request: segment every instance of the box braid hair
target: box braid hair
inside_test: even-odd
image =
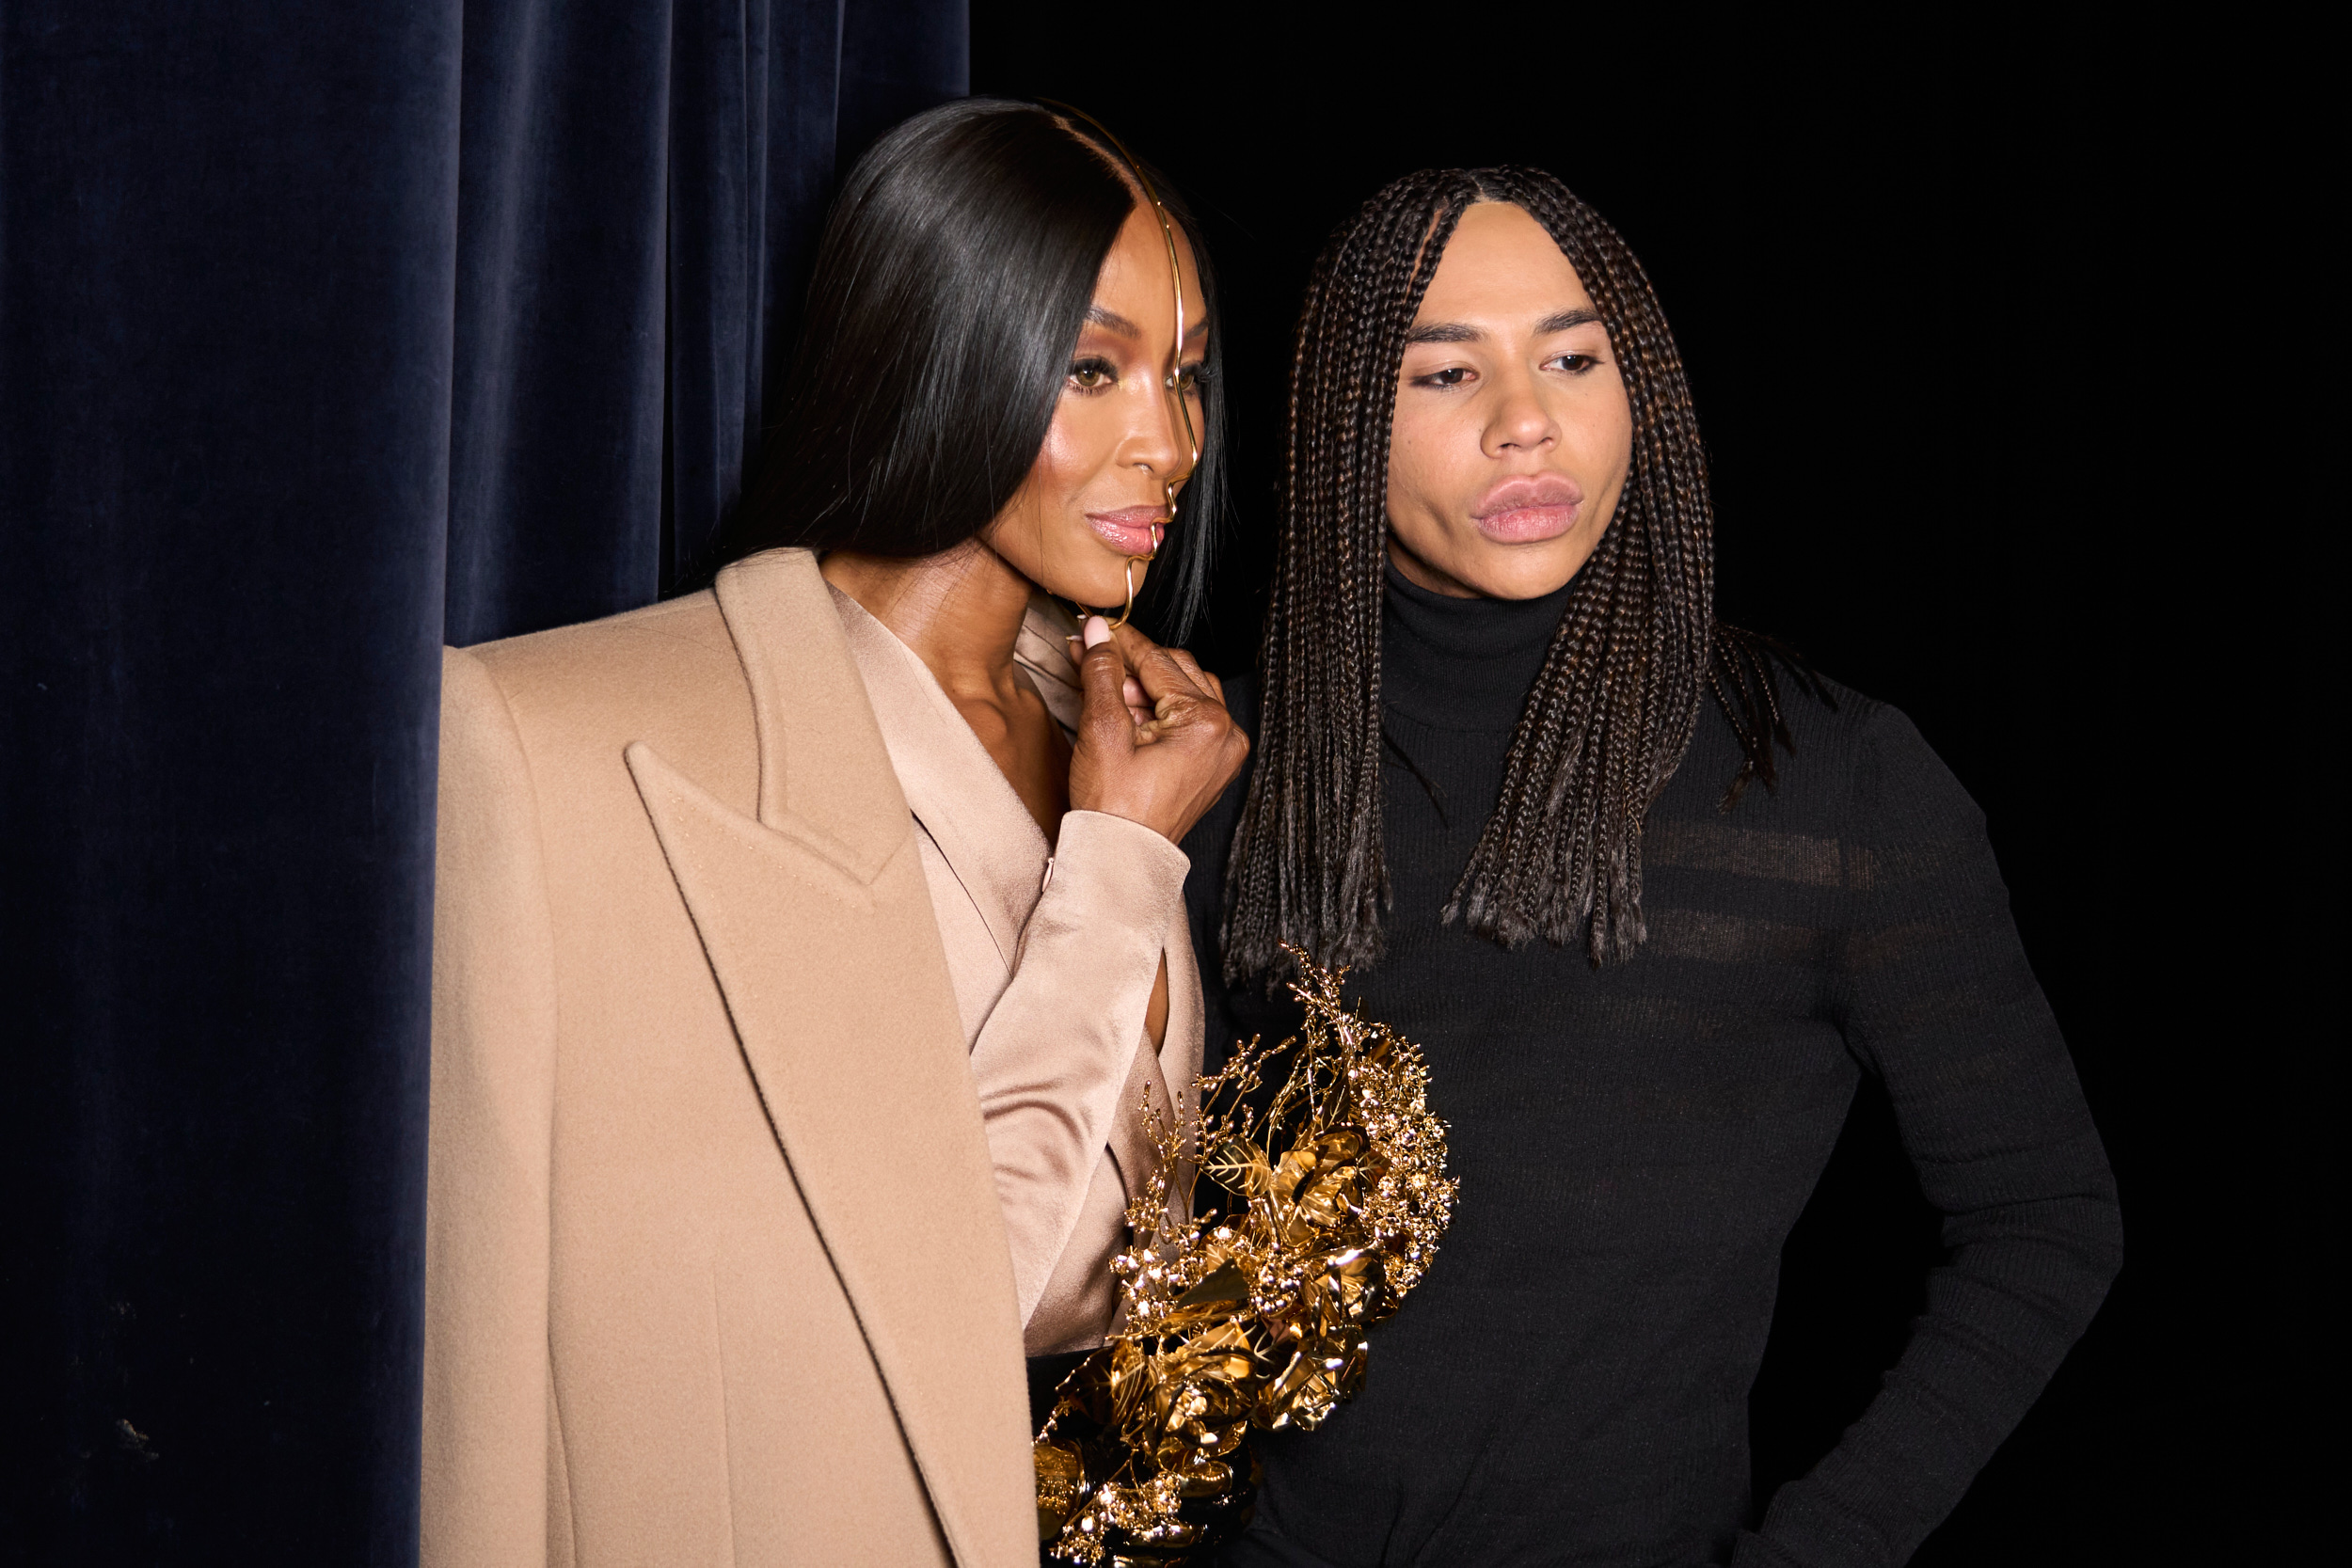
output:
[[[1539,935],[1557,946],[1581,937],[1594,965],[1629,957],[1643,939],[1641,838],[1645,813],[1679,766],[1709,693],[1737,731],[1744,761],[1723,803],[1727,811],[1752,780],[1774,784],[1772,746],[1790,747],[1775,669],[1785,667],[1824,700],[1818,679],[1780,645],[1721,625],[1713,616],[1712,519],[1705,457],[1680,356],[1649,281],[1617,231],[1552,176],[1529,167],[1416,172],[1383,188],[1328,242],[1312,273],[1295,344],[1279,550],[1260,657],[1261,716],[1254,768],[1229,860],[1223,945],[1228,980],[1276,973],[1286,942],[1327,965],[1375,959],[1388,891],[1383,841],[1381,642],[1391,423],[1406,335],[1458,219],[1477,200],[1506,201],[1525,209],[1555,240],[1594,300],[1618,359],[1633,418],[1631,473],[1610,525],[1579,576],[1511,743],[1500,797],[1441,918],[1510,948]]]

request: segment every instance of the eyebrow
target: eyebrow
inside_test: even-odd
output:
[[[1464,343],[1483,341],[1484,335],[1479,329],[1466,324],[1438,322],[1417,325],[1407,332],[1406,344],[1430,343]],[[1537,336],[1546,336],[1600,321],[1597,313],[1590,309],[1576,308],[1553,313],[1538,322],[1535,330]]]
[[[1134,323],[1120,314],[1100,305],[1091,305],[1084,317],[1088,324],[1103,327],[1124,337],[1136,338],[1142,335],[1141,329]],[[1188,324],[1185,335],[1187,342],[1208,329],[1209,323],[1205,317]]]
[[[1430,343],[1456,343],[1480,341],[1484,335],[1475,328],[1463,324],[1448,323],[1431,323],[1413,327],[1406,336],[1406,344]]]
[[[1575,308],[1557,312],[1539,323],[1536,329],[1537,335],[1548,335],[1567,330],[1581,325],[1598,323],[1600,319],[1596,309],[1581,308]]]

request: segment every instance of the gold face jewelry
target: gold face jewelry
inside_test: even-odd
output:
[[[1099,133],[1125,164],[1159,221],[1170,271],[1174,306],[1174,337],[1168,368],[1162,384],[1165,391],[1173,398],[1186,442],[1190,461],[1184,476],[1163,480],[1165,498],[1171,523],[1181,488],[1198,467],[1201,454],[1200,438],[1192,418],[1181,364],[1186,329],[1180,259],[1172,219],[1140,164],[1109,129],[1083,111],[1052,100],[1040,100],[1041,105],[1081,119]],[[1126,624],[1134,610],[1136,592],[1132,567],[1138,562],[1148,564],[1156,558],[1163,525],[1152,526],[1153,550],[1150,555],[1128,557],[1124,565],[1128,601],[1117,619],[1109,623],[1114,628]]]

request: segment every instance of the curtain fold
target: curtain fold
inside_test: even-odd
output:
[[[670,7],[633,0],[475,0],[465,7],[465,63],[458,188],[456,326],[451,426],[446,640],[456,644],[611,613],[646,601],[657,586],[650,570],[660,536],[666,193],[672,31]]]
[[[962,0],[405,0],[372,8],[288,8],[257,0],[10,0],[0,11],[0,521],[11,567],[0,626],[1,1178],[9,1196],[0,1275],[10,1307],[0,1438],[0,1539],[30,1561],[407,1563],[413,1561],[437,649],[643,605],[697,558],[737,490],[836,167],[897,118],[965,90]]]
[[[964,5],[928,0],[848,5],[839,0],[478,0],[467,7],[447,605],[447,640],[461,644],[608,614],[646,602],[692,573],[734,498],[780,363],[834,174],[893,122],[967,90]]]

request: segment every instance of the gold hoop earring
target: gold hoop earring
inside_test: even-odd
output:
[[[1136,594],[1133,577],[1133,566],[1139,562],[1148,565],[1154,562],[1159,542],[1155,525],[1153,554],[1147,556],[1132,556],[1124,559],[1123,569],[1126,584],[1126,603],[1118,618],[1107,623],[1114,629],[1127,624],[1133,613]],[[1102,612],[1073,601],[1069,601],[1074,617],[1082,626],[1086,618]]]

